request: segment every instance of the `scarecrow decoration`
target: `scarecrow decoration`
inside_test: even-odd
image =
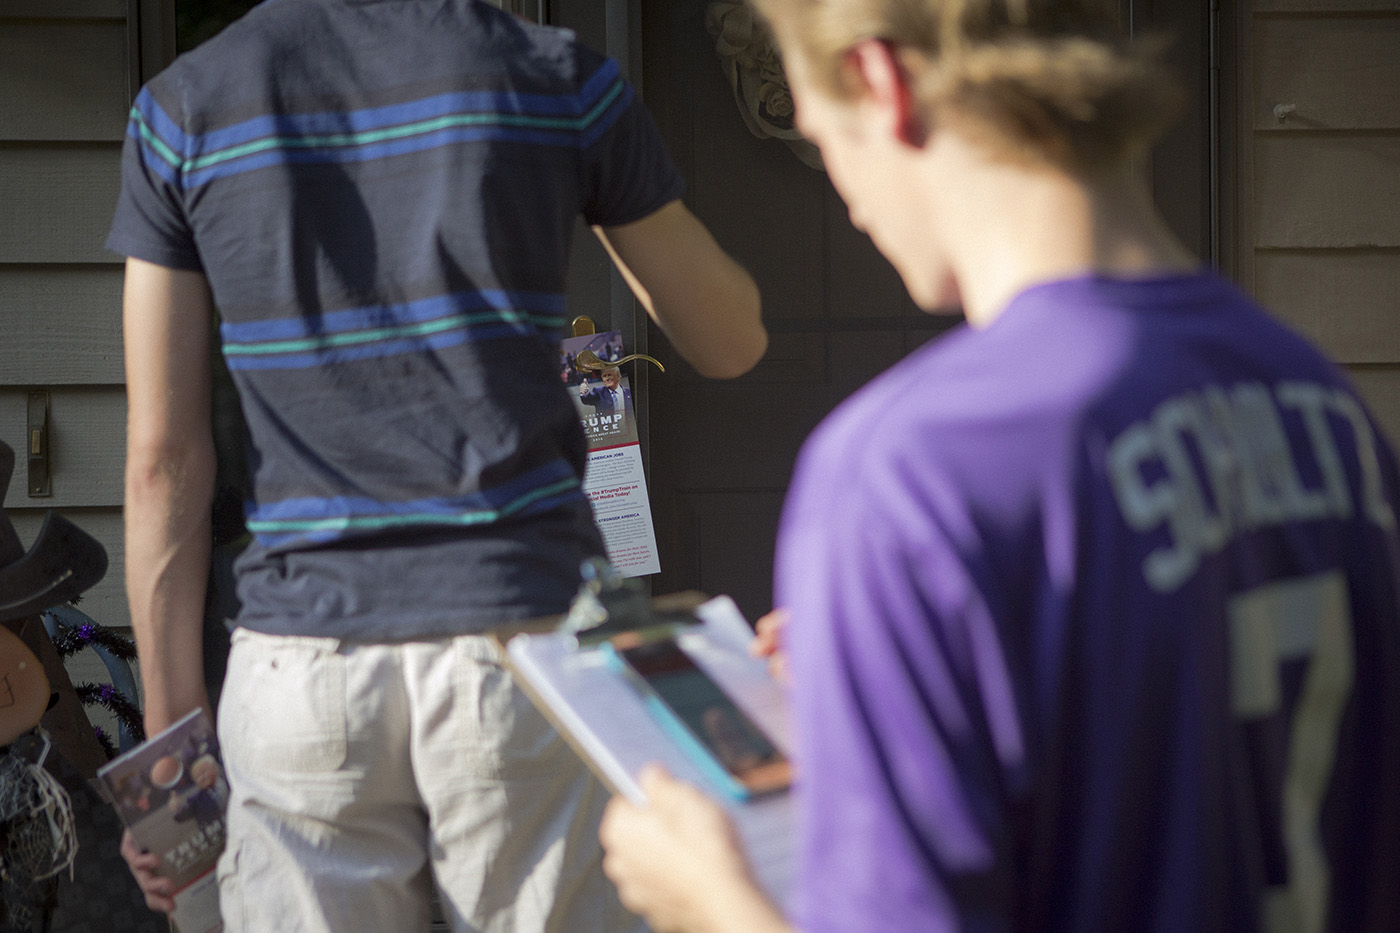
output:
[[[77,850],[77,838],[70,795],[45,766],[52,743],[39,721],[60,696],[51,689],[49,676],[36,653],[18,634],[23,623],[49,608],[68,602],[98,581],[106,571],[107,559],[101,544],[61,516],[50,511],[32,547],[26,552],[5,512],[0,507],[0,931],[30,930],[54,902],[58,874],[72,871]],[[0,505],[14,469],[14,451],[0,442]]]

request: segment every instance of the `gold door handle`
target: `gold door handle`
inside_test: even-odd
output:
[[[616,366],[637,359],[643,359],[653,364],[663,373],[665,372],[664,365],[654,358],[645,354],[635,353],[627,355],[615,361],[603,361],[592,350],[584,349],[577,354],[574,363],[577,368],[592,371],[599,371]]]

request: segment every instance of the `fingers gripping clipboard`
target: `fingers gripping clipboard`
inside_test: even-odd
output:
[[[517,634],[506,642],[507,662],[528,695],[610,790],[640,804],[646,801],[636,777],[647,763],[660,762],[670,773],[707,791],[730,812],[760,884],[780,903],[786,903],[794,860],[792,794],[781,792],[743,798],[728,792],[722,781],[648,704],[645,693],[632,683],[603,638],[587,636],[591,629],[607,637],[628,629],[655,629],[658,624],[670,628],[668,634],[782,752],[791,753],[791,731],[781,687],[770,675],[765,662],[747,651],[753,632],[732,600],[723,596],[705,600],[697,594],[682,594],[648,604],[644,612],[625,619],[626,612],[601,613],[592,629],[568,622],[553,631]],[[684,616],[685,622],[666,621]]]

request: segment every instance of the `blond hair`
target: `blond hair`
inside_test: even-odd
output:
[[[1087,172],[1117,164],[1151,145],[1177,118],[1183,101],[1180,86],[1163,64],[1161,38],[1130,44],[1119,31],[1115,4],[1101,0],[749,0],[764,18],[783,22],[782,38],[798,44],[814,81],[825,91],[846,98],[853,90],[846,52],[861,40],[876,39],[890,43],[909,78],[921,116],[932,125],[951,124],[1002,156]]]

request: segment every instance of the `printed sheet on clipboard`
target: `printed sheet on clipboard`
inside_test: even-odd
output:
[[[783,792],[740,801],[717,791],[709,775],[648,710],[641,695],[600,648],[577,648],[574,636],[566,632],[516,635],[506,643],[507,658],[528,693],[610,789],[638,803],[645,799],[635,777],[648,762],[659,762],[677,777],[705,789],[730,812],[761,885],[780,903],[786,903],[794,861],[792,794]],[[780,686],[772,678],[765,663],[747,652],[753,632],[731,599],[717,596],[694,610],[701,624],[681,633],[676,640],[783,752],[791,754],[791,730]]]

